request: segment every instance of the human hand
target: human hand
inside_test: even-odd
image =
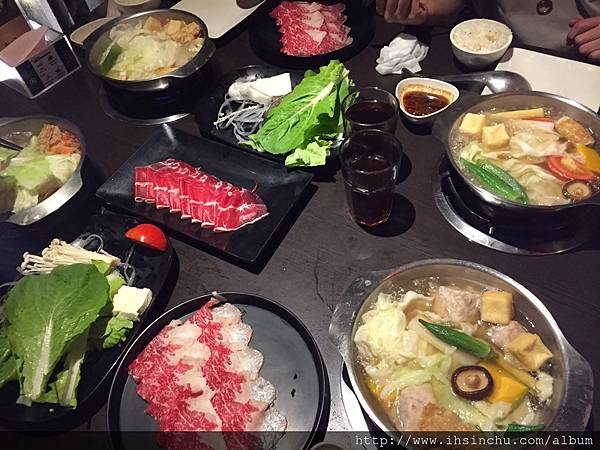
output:
[[[578,47],[579,52],[595,62],[600,62],[600,16],[585,19],[580,16],[570,19],[569,24],[570,30],[567,36],[567,40]]]
[[[410,25],[421,25],[425,23],[428,17],[427,10],[420,0],[376,0],[376,10],[378,14],[382,15],[387,22],[398,23]]]

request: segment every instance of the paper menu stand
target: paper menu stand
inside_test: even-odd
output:
[[[20,93],[32,99],[38,97],[81,67],[67,38],[62,34],[50,29],[46,33],[44,46],[30,54],[26,60],[13,67],[0,60],[0,81]]]

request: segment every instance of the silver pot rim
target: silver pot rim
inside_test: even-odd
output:
[[[345,363],[353,390],[361,406],[376,425],[395,439],[402,434],[398,430],[389,427],[375,411],[362,393],[360,380],[353,367],[356,363],[355,354],[354,335],[360,318],[359,313],[367,300],[382,284],[401,274],[413,269],[431,266],[455,266],[481,272],[511,286],[530,303],[538,314],[537,320],[533,320],[533,325],[543,320],[549,324],[551,333],[555,338],[561,356],[564,360],[564,382],[562,394],[555,412],[550,423],[545,425],[552,431],[584,431],[591,413],[594,381],[591,365],[569,344],[552,315],[540,299],[523,285],[501,272],[478,263],[463,260],[438,258],[412,262],[393,269],[365,273],[358,276],[349,284],[342,297],[342,301],[335,308],[329,329],[330,338],[339,351]]]
[[[38,120],[41,122],[51,122],[63,127],[76,135],[80,143],[80,160],[75,170],[69,179],[56,191],[46,199],[34,206],[9,216],[2,222],[11,223],[21,226],[25,226],[30,225],[44,218],[58,210],[72,198],[83,186],[81,171],[86,154],[86,145],[84,136],[80,129],[74,124],[66,119],[51,115],[31,115],[33,116],[13,117],[0,119],[0,134],[7,128],[19,122],[27,120]]]

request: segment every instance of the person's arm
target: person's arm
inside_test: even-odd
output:
[[[571,29],[567,37],[568,41],[574,43],[578,48],[579,52],[595,62],[600,62],[600,16],[585,19],[579,16],[570,20],[569,25]]]
[[[460,10],[463,5],[463,0],[376,0],[376,9],[378,13],[384,17],[387,22],[391,22],[412,25],[435,25],[443,23],[447,21],[451,18]]]

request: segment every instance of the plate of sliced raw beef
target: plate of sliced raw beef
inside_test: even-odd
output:
[[[114,450],[162,449],[268,449],[273,448],[306,449],[326,431],[329,413],[330,394],[326,369],[320,352],[311,334],[297,317],[284,307],[268,299],[244,293],[225,293],[203,296],[187,301],[165,313],[147,328],[132,345],[122,361],[113,382],[108,402],[107,417]]]
[[[332,59],[346,60],[361,51],[373,38],[374,30],[371,10],[363,6],[361,0],[322,0],[318,1],[284,0],[269,11],[259,11],[250,28],[250,41],[254,50],[267,61],[283,66],[301,68],[317,67],[325,64]]]
[[[166,126],[155,134],[99,188],[96,194],[112,208],[140,216],[161,226],[173,236],[252,270],[259,269],[267,252],[281,237],[298,213],[303,200],[308,200],[304,194],[312,179],[312,174],[299,171],[289,172],[281,165],[230,146],[187,134]]]

